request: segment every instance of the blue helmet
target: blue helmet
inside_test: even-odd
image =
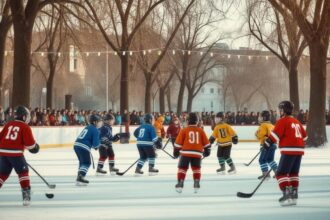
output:
[[[154,119],[153,115],[149,113],[147,113],[144,117],[144,119],[145,123],[150,124],[152,124],[152,120]]]
[[[90,115],[89,119],[89,123],[92,124],[96,125],[98,123],[96,122],[102,121],[102,119],[100,115],[96,114],[91,114],[93,115]]]

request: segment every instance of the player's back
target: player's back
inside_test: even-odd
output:
[[[201,157],[205,147],[209,145],[209,142],[204,130],[199,127],[189,125],[188,127],[181,129],[180,133],[176,139],[176,144],[175,142],[176,147],[180,147],[181,149],[181,155],[200,158]]]
[[[85,150],[90,150],[90,148],[94,147],[98,147],[100,143],[99,140],[99,132],[97,128],[93,125],[87,125],[82,131],[77,138],[74,144],[76,146],[77,146],[87,149]]]
[[[142,145],[153,146],[153,142],[157,140],[158,139],[155,128],[150,124],[143,124],[134,131],[134,135],[137,139],[137,145]]]
[[[260,144],[263,144],[265,140],[266,139],[267,139],[271,132],[274,128],[274,124],[273,126],[270,122],[266,121],[268,122],[262,122],[259,127],[257,131],[256,132],[256,136],[257,138],[260,142]]]
[[[232,128],[229,124],[225,123],[220,123],[216,125],[213,131],[212,135],[216,140],[219,146],[230,146],[232,143],[232,137],[236,135],[235,131]]]
[[[17,120],[15,120],[7,123],[3,128],[0,134],[0,155],[3,156],[19,156],[23,155],[24,149],[30,149],[34,148],[36,142],[35,141],[32,132],[31,128],[25,123],[21,121]]]

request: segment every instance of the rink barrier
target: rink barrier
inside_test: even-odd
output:
[[[46,126],[44,127],[32,127],[33,134],[36,140],[42,148],[51,148],[68,147],[72,147],[75,140],[78,135],[79,135],[83,128],[82,126]],[[255,133],[259,126],[250,126],[232,126],[236,132],[239,138],[239,142],[257,142],[255,137]],[[130,143],[137,143],[133,133],[137,126],[130,126]],[[212,134],[211,126],[204,126],[204,129],[208,137]],[[120,126],[113,126],[113,133],[115,134],[120,132]],[[326,126],[327,137],[330,137],[330,126]],[[167,128],[165,125],[165,132]],[[2,130],[2,127],[0,127],[0,130]]]

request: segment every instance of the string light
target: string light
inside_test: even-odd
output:
[[[8,52],[6,50],[4,53],[4,56],[7,56]]]
[[[161,51],[159,49],[158,53],[159,57],[161,55]]]
[[[126,51],[123,51],[122,54],[124,57],[126,55]]]
[[[41,56],[43,57],[44,56],[44,52],[41,52]]]
[[[265,60],[268,60],[268,56],[264,57],[267,59]]]
[[[228,53],[227,58],[230,59],[231,57],[230,53],[229,55]]]
[[[133,54],[132,50],[131,52],[130,50],[129,55],[132,56]]]
[[[237,55],[237,58],[240,59],[240,55]]]
[[[117,56],[117,51],[116,52],[115,50],[114,55]]]
[[[248,59],[251,60],[251,56],[248,56]]]
[[[172,54],[175,55],[176,53],[176,51],[174,50],[172,50]]]
[[[89,52],[87,52],[86,54],[87,58],[89,56]]]
[[[143,51],[143,55],[146,55],[146,51],[144,49]]]
[[[191,53],[190,49],[189,51],[188,49],[188,55],[192,54]]]
[[[101,54],[99,51],[97,55],[100,56]]]
[[[150,49],[149,48],[148,53],[151,53],[153,51]]]
[[[212,58],[214,54],[213,53],[212,51],[210,54],[210,55]]]
[[[200,53],[200,56],[204,55],[203,54],[202,50]]]
[[[58,52],[57,56],[58,55],[59,58],[61,56],[61,52]]]

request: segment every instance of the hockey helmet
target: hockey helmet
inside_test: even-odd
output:
[[[292,115],[293,110],[294,106],[294,104],[290,101],[283,101],[279,103],[278,108],[283,111],[286,115]]]
[[[17,106],[15,110],[15,118],[16,120],[20,120],[28,124],[30,122],[31,118],[30,112],[29,109],[24,106]]]
[[[114,116],[111,114],[106,114],[103,118],[104,121],[107,121],[114,120]]]
[[[102,121],[102,119],[100,115],[96,114],[91,114],[93,115],[90,115],[89,119],[89,123],[92,124],[96,125],[98,122]]]
[[[267,110],[265,110],[261,112],[261,116],[263,121],[270,121],[270,112]]]
[[[145,123],[150,124],[152,124],[154,119],[153,115],[149,113],[147,113],[146,115],[145,113],[144,119]]]
[[[188,119],[188,124],[191,125],[196,125],[198,122],[199,121],[198,116],[196,113],[192,112],[190,114],[189,112]]]

